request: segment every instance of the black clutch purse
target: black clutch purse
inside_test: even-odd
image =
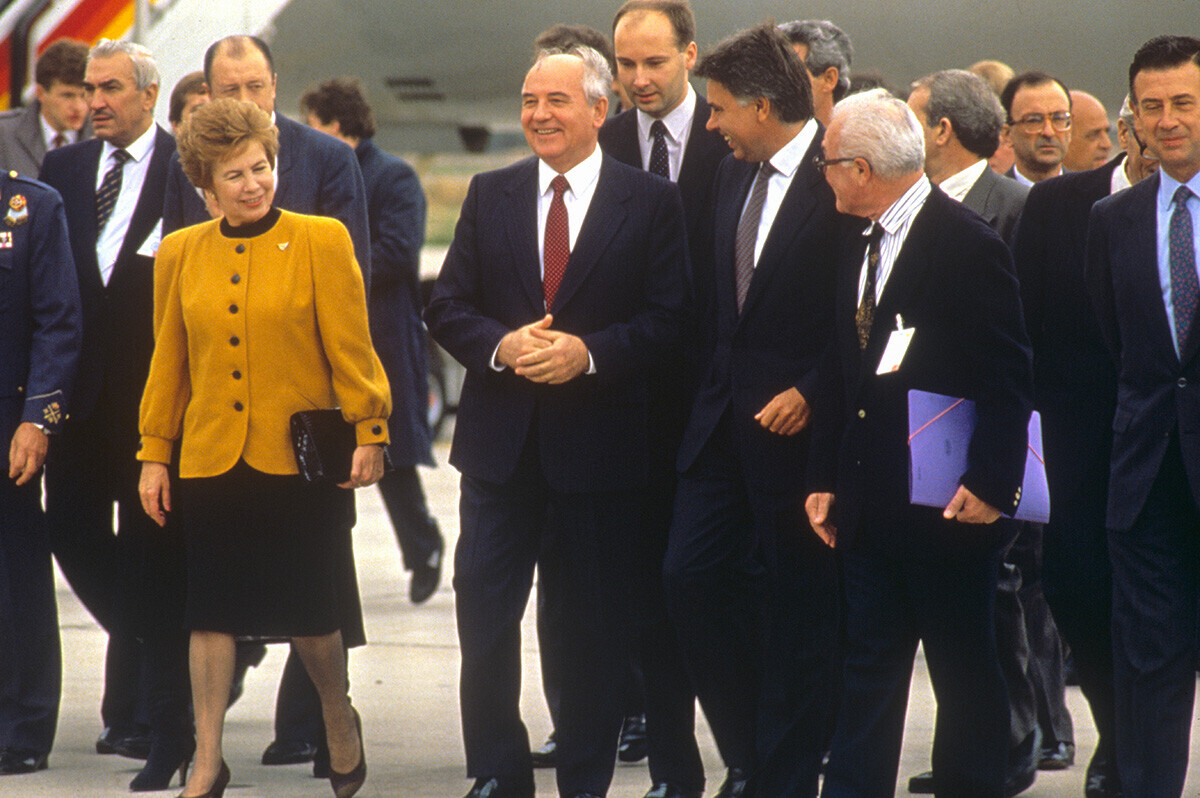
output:
[[[296,411],[290,418],[291,439],[300,474],[308,483],[321,482],[343,483],[349,480],[353,453],[358,444],[354,425],[344,420],[340,409]],[[393,467],[385,446],[384,451],[384,471],[391,471]]]

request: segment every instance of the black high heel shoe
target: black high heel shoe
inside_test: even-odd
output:
[[[188,769],[195,751],[195,743],[192,738],[173,741],[161,741],[157,739],[153,742],[144,767],[130,783],[130,791],[135,792],[160,791],[168,788],[175,773],[179,774],[181,787],[185,786]]]
[[[222,798],[225,790],[230,780],[231,776],[230,770],[223,759],[217,776],[207,792],[197,796],[187,796],[182,793],[176,798]]]
[[[365,782],[367,770],[365,758],[365,750],[362,732],[361,719],[356,709],[351,708],[354,713],[356,726],[360,742],[360,754],[359,763],[348,773],[339,773],[330,766],[329,775],[330,784],[336,798],[352,798],[361,788]]]

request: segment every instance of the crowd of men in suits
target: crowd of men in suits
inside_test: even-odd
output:
[[[1113,159],[1106,111],[1097,99],[1039,71],[1015,75],[994,61],[920,77],[902,99],[882,89],[852,92],[850,37],[828,21],[765,24],[732,36],[701,56],[687,0],[628,0],[615,15],[611,39],[576,25],[548,30],[521,88],[521,123],[534,157],[474,178],[424,319],[433,337],[467,368],[450,461],[462,473],[461,528],[454,571],[469,798],[532,798],[534,757],[519,710],[520,622],[537,571],[542,659],[552,711],[558,790],[565,796],[605,795],[631,703],[643,714],[653,798],[700,798],[706,783],[693,731],[698,700],[727,771],[717,796],[891,796],[895,788],[913,658],[922,645],[939,707],[930,770],[909,780],[909,791],[978,798],[1017,795],[1044,769],[1074,765],[1074,734],[1063,698],[1065,642],[1099,734],[1086,774],[1086,796],[1179,796],[1184,783],[1197,657],[1200,507],[1196,450],[1200,203],[1200,40],[1164,35],[1134,55]],[[182,542],[148,525],[135,492],[136,406],[152,350],[153,254],[162,235],[210,216],[181,171],[172,136],[153,122],[159,74],[142,46],[103,41],[92,49],[63,42],[41,56],[35,104],[0,119],[5,227],[1,236],[0,310],[0,439],[11,441],[9,478],[0,489],[0,626],[9,644],[0,653],[0,774],[46,768],[57,715],[59,659],[49,554],[110,637],[98,752],[147,758],[133,790],[165,788],[157,754],[190,733],[185,635],[180,624]],[[415,268],[425,203],[412,169],[375,148],[370,110],[355,82],[330,81],[304,95],[307,127],[274,112],[276,80],[270,49],[256,37],[228,36],[208,49],[201,80],[177,91],[181,116],[192,95],[244,98],[273,114],[280,138],[276,202],[285,209],[336,217],[349,229],[370,295],[371,330],[402,408],[391,421],[396,475],[382,488],[419,602],[437,587],[443,546],[414,469],[430,459]],[[976,416],[964,471],[945,507],[909,501],[910,391],[970,399]],[[313,761],[316,774],[329,767],[316,692],[293,655],[285,669],[266,764]],[[1051,514],[1046,525],[1018,522],[1031,409],[1040,411]],[[243,672],[262,652],[246,645],[239,660]],[[35,476],[45,461],[45,512]],[[609,115],[614,90],[627,109]]]

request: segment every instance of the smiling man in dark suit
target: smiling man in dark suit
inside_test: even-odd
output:
[[[871,798],[894,793],[913,658],[922,642],[938,702],[932,765],[937,796],[1000,798],[1003,794],[1009,722],[1005,685],[997,657],[992,611],[1001,552],[1015,534],[1015,524],[1001,515],[1016,511],[1023,474],[1031,396],[1030,356],[1021,317],[1017,283],[1007,247],[979,217],[932,186],[923,173],[923,130],[908,106],[880,90],[849,97],[837,105],[824,144],[824,168],[840,211],[864,218],[844,224],[832,343],[822,363],[816,404],[807,508],[814,530],[842,553],[847,624],[844,694],[822,792],[824,798]],[[964,398],[975,402],[977,421],[957,491],[944,510],[909,503],[908,392],[911,388]]]
[[[153,112],[158,93],[158,70],[149,52],[135,44],[102,40],[89,55],[85,80],[96,138],[48,152],[39,177],[62,194],[83,308],[83,336],[79,370],[68,419],[46,465],[46,510],[55,555],[73,590],[110,635],[102,718],[113,734],[132,731],[140,656],[152,689],[149,723],[167,760],[183,753],[161,747],[185,745],[190,738],[186,663],[187,639],[180,631],[182,543],[163,533],[141,513],[136,462],[138,410],[153,348],[153,257],[161,237],[162,205],[168,164],[175,150],[174,138],[154,123]],[[107,730],[97,749],[114,742]],[[117,510],[117,529],[113,524],[114,502]]]
[[[676,482],[675,460],[694,389],[696,365],[712,332],[705,322],[714,297],[711,261],[711,191],[718,165],[730,149],[718,132],[705,128],[709,115],[707,100],[692,89],[687,77],[696,60],[695,22],[687,0],[629,0],[618,11],[613,25],[618,80],[635,107],[607,121],[598,135],[603,152],[625,163],[677,182],[683,200],[692,270],[689,324],[685,341],[690,355],[657,369],[651,376],[651,479],[642,545],[636,554],[647,583],[644,632],[635,653],[643,673],[649,766],[653,793],[658,798],[698,797],[704,786],[703,768],[694,736],[695,695],[685,671],[675,631],[667,616],[662,585],[662,566],[673,507]]]
[[[1195,666],[1200,643],[1197,620],[1200,575],[1200,459],[1196,433],[1200,409],[1200,322],[1197,318],[1197,245],[1200,241],[1200,39],[1164,35],[1142,45],[1129,68],[1130,94],[1136,130],[1160,165],[1158,175],[1096,203],[1091,212],[1086,251],[1086,279],[1099,324],[1118,373],[1106,522],[1113,583],[1113,646],[1116,710],[1116,753],[1124,796],[1180,796],[1185,783],[1195,684]]]
[[[696,73],[708,80],[709,128],[723,134],[734,152],[721,163],[714,187],[713,280],[716,300],[699,323],[713,334],[677,460],[680,476],[664,571],[670,615],[679,630],[688,669],[728,772],[721,796],[743,796],[752,777],[761,795],[807,795],[813,793],[827,740],[835,674],[836,588],[833,558],[803,522],[803,472],[807,457],[809,406],[817,362],[831,329],[836,216],[833,196],[814,163],[824,130],[813,117],[810,83],[804,67],[784,36],[773,25],[763,25],[724,41],[701,61]]]
[[[528,736],[519,714],[520,626],[536,564],[544,599],[563,620],[558,665],[562,676],[557,755],[557,783],[562,796],[604,795],[614,766],[628,659],[635,568],[627,553],[635,548],[648,470],[648,375],[678,352],[687,268],[686,237],[681,201],[674,185],[601,154],[596,137],[607,110],[611,73],[598,52],[582,46],[567,54],[540,54],[522,89],[522,127],[536,157],[473,178],[451,246],[424,317],[435,339],[467,368],[450,460],[462,473],[461,530],[455,561],[456,612],[462,657],[461,702],[468,775],[476,779],[471,798],[529,798],[534,793]]]

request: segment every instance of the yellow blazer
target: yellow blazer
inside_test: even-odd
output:
[[[346,420],[355,424],[358,444],[386,444],[391,400],[387,379],[370,340],[364,286],[347,230],[338,220],[283,212],[270,230],[249,238],[226,237],[215,220],[179,230],[163,239],[155,259],[155,348],[141,405],[139,461],[169,463],[174,441],[181,437],[180,474],[183,478],[216,476],[231,469],[240,459],[268,474],[298,474],[289,433],[289,417],[298,410],[340,407]]]

